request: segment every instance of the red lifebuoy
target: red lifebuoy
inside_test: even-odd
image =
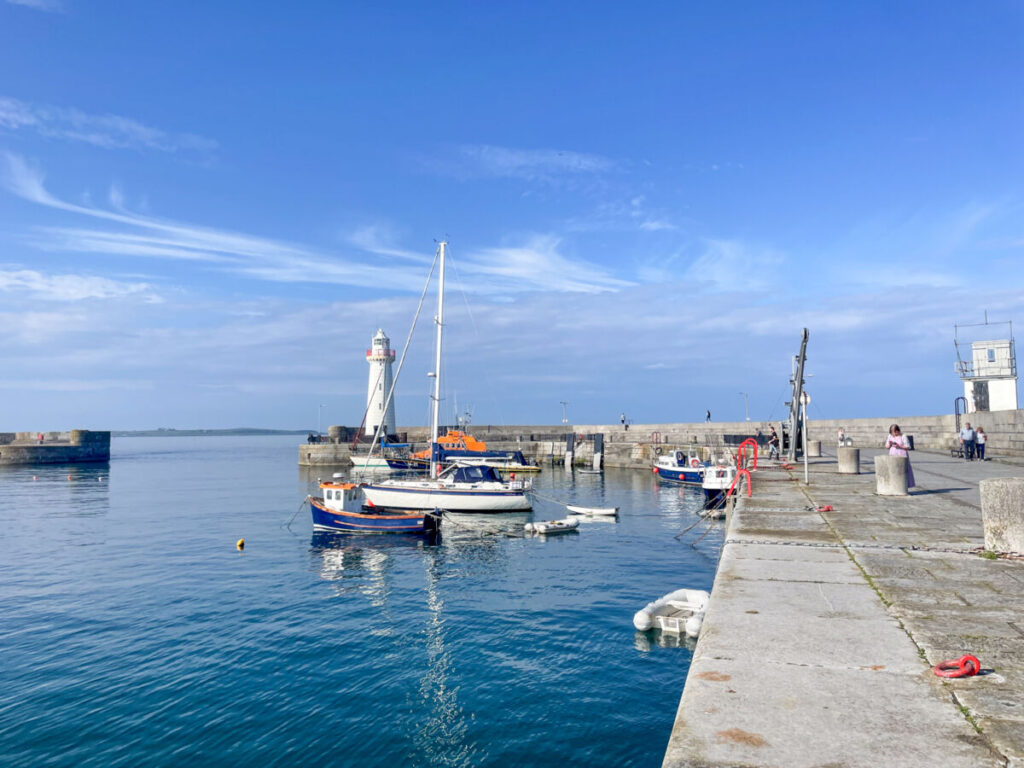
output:
[[[690,463],[692,468],[696,468],[700,466],[700,461],[696,458],[691,458],[691,459]]]
[[[973,676],[978,674],[982,668],[980,662],[976,657],[966,654],[959,659],[944,661],[933,667],[933,672],[938,676],[945,678],[956,678]]]

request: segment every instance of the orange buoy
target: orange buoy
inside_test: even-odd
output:
[[[72,480],[72,476],[70,475],[71,474],[67,475],[67,480],[70,481]]]
[[[236,542],[236,546],[239,551],[245,550],[244,549],[245,543],[245,538],[241,538]]]

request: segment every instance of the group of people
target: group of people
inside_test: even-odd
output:
[[[959,439],[962,447],[965,460],[970,461],[976,459],[985,461],[985,449],[987,436],[982,427],[972,428],[970,422],[966,422],[963,429],[960,430]]]

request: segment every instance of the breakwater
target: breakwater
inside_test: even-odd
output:
[[[858,475],[840,475],[834,457],[813,458],[807,485],[801,469],[763,463],[753,475],[753,498],[741,498],[730,518],[709,607],[687,679],[664,760],[664,768],[756,766],[1024,766],[1024,659],[1020,652],[1024,561],[980,556],[985,543],[979,485],[984,480],[1024,474],[1024,466],[962,461],[941,453],[912,455],[918,488],[908,496],[878,496],[872,460],[881,451],[868,449],[862,455]],[[932,666],[969,652],[981,659],[982,675],[947,681],[933,674]]]
[[[66,432],[26,432],[0,433],[0,465],[62,464],[67,463],[110,461],[110,431],[71,430]]]
[[[755,436],[758,429],[766,436],[771,425],[782,431],[780,421],[736,421],[731,422],[660,423],[630,424],[628,430],[620,424],[530,425],[503,426],[474,425],[466,430],[495,450],[521,450],[530,459],[541,462],[564,459],[566,434],[576,434],[580,441],[575,454],[577,462],[588,463],[593,453],[587,437],[599,433],[604,436],[604,462],[607,467],[648,469],[658,454],[678,447],[735,444],[745,437]],[[889,416],[876,418],[808,420],[808,439],[821,441],[824,446],[834,445],[840,426],[857,447],[882,446],[891,423],[899,423],[904,434],[913,435],[917,449],[946,452],[957,444],[956,416],[948,414],[932,416]],[[993,456],[1024,457],[1024,409],[967,414],[961,419],[984,427],[989,436],[989,454]],[[298,455],[300,466],[348,466],[354,428],[330,427],[327,442],[300,445]],[[429,439],[429,429],[425,427],[403,427],[398,430],[404,439],[425,447]],[[364,452],[368,447],[364,442],[358,449]]]

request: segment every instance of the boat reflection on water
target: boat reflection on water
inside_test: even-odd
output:
[[[418,724],[413,737],[417,751],[412,763],[465,768],[481,764],[487,753],[468,741],[469,720],[458,698],[460,687],[453,683],[453,657],[446,640],[447,627],[444,611],[445,604],[440,587],[448,565],[450,539],[446,537],[445,547],[440,547],[440,533],[433,536],[397,534],[380,535],[319,533],[313,534],[310,551],[317,559],[321,578],[332,583],[340,594],[362,594],[380,613],[378,627],[369,631],[378,636],[394,636],[400,623],[404,637],[423,639],[426,663],[419,680],[419,694],[425,716]],[[420,554],[425,571],[422,592],[427,611],[422,632],[410,627],[408,621],[391,615],[391,593],[393,588],[395,559],[417,550]],[[493,515],[461,516],[481,519],[477,530],[463,527],[480,544],[484,518],[497,533]],[[475,521],[470,519],[464,526],[472,525]]]
[[[650,652],[655,646],[665,648],[686,648],[692,651],[696,648],[697,639],[682,635],[666,634],[657,629],[653,629],[645,632],[637,631],[634,636],[634,647],[640,652]]]
[[[426,602],[429,610],[425,630],[427,665],[420,682],[420,697],[428,715],[416,732],[414,738],[418,753],[429,757],[429,764],[465,768],[482,764],[487,756],[486,752],[468,741],[468,719],[458,698],[460,687],[452,682],[453,664],[452,654],[446,643],[446,622],[443,614],[444,602],[439,588],[445,569],[445,559],[442,548],[433,548],[424,552],[426,575]]]

